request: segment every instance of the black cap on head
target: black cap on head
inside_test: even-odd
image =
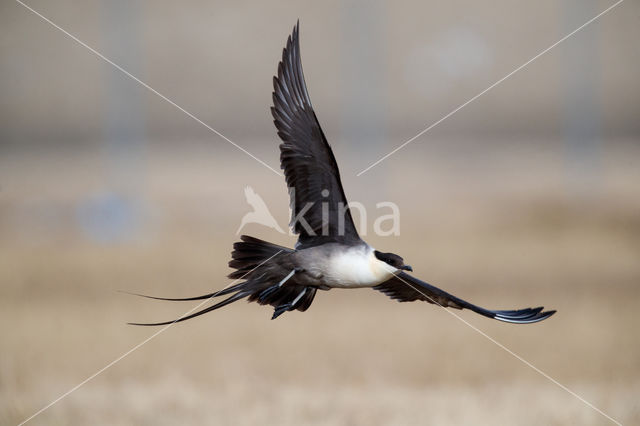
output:
[[[412,267],[404,264],[403,258],[395,254],[391,253],[384,253],[374,249],[374,254],[376,258],[380,260],[397,269],[403,270],[412,271]]]

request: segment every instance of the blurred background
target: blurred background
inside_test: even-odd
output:
[[[614,1],[419,1],[267,2],[209,1],[157,2],[29,0],[29,5],[277,170],[279,166],[278,142],[270,113],[272,81],[286,38],[299,17],[305,76],[314,107],[339,162],[347,197],[368,207],[368,221],[360,228],[372,246],[401,254],[421,278],[488,309],[545,305],[559,311],[552,319],[529,327],[497,323],[464,311],[456,313],[622,423],[640,423],[640,119],[640,3],[626,1],[366,173],[356,174],[608,7]],[[181,297],[203,294],[227,286],[227,260],[242,216],[251,210],[243,196],[247,184],[262,196],[282,228],[288,223],[288,200],[284,180],[14,1],[0,4],[0,360],[0,424],[17,424],[158,330],[126,326],[127,321],[172,320],[196,305],[143,300],[117,290]],[[607,419],[440,308],[425,304],[398,304],[371,290],[321,292],[307,313],[292,312],[270,322],[271,309],[242,302],[165,331],[32,420],[29,424],[380,424],[608,424]],[[371,227],[381,201],[394,201],[401,211],[400,236],[378,237]],[[292,247],[296,239],[259,225],[247,225],[242,232]]]

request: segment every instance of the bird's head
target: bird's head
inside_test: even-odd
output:
[[[411,266],[405,264],[403,258],[395,254],[391,253],[384,253],[374,249],[374,254],[377,259],[398,270],[413,271]]]

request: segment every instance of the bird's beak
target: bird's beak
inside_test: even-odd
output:
[[[411,266],[409,265],[403,265],[400,269],[408,271],[413,272],[413,270]]]

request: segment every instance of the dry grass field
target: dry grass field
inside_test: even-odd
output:
[[[521,425],[612,424],[597,412],[441,308],[422,303],[398,304],[371,290],[339,291],[321,292],[307,313],[294,312],[270,322],[271,309],[243,302],[167,329],[29,422],[33,425],[99,424],[112,425],[233,424],[328,425],[517,424]],[[367,237],[375,246],[402,254],[420,277],[470,301],[489,308],[512,308],[543,304],[559,313],[541,324],[518,326],[495,322],[465,311],[453,312],[623,424],[640,424],[640,174],[634,145],[605,158],[597,188],[582,196],[568,196],[558,159],[509,152],[518,162],[503,158],[484,161],[488,170],[468,168],[464,162],[411,164],[407,158],[384,169],[387,186],[402,210],[401,237]],[[196,147],[187,145],[182,153],[150,153],[139,192],[145,205],[136,237],[101,245],[82,234],[75,221],[77,201],[101,188],[103,178],[97,156],[50,152],[33,155],[9,153],[0,158],[0,336],[0,424],[19,423],[159,330],[124,325],[128,322],[173,319],[197,305],[146,300],[117,292],[123,290],[167,296],[192,296],[228,285],[226,264],[241,216],[248,211],[241,189],[249,183],[265,198],[281,225],[286,223],[286,194],[282,180],[242,157],[216,158],[212,152],[183,154]],[[342,160],[348,196],[371,191],[352,174],[349,157]],[[254,224],[243,232],[292,246],[295,240]],[[241,180],[224,180],[241,169],[253,173]]]

